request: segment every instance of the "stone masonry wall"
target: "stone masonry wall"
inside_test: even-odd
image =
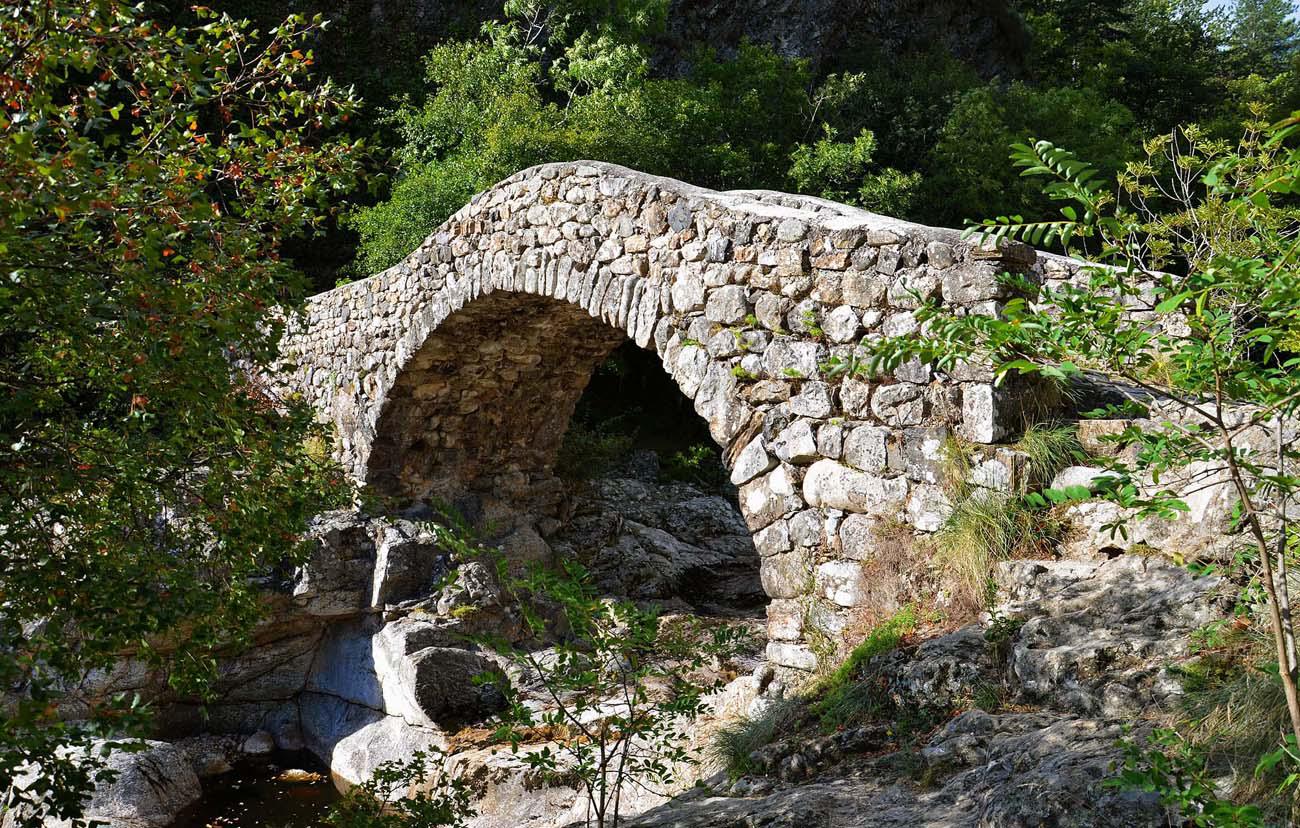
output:
[[[1035,272],[1036,254],[1020,244],[988,249],[961,240],[957,232],[914,225],[816,199],[765,192],[713,192],[605,163],[542,165],[517,174],[473,199],[398,266],[315,297],[284,343],[286,385],[301,391],[338,427],[340,456],[356,479],[397,500],[442,499],[547,535],[560,489],[551,468],[569,417],[594,367],[625,337],[656,352],[722,448],[761,559],[762,582],[769,596],[770,660],[789,669],[814,669],[817,658],[807,641],[808,598],[830,608],[816,623],[833,631],[865,598],[864,567],[884,534],[904,522],[920,533],[938,529],[949,507],[938,482],[939,449],[949,432],[984,445],[1015,436],[1025,395],[994,388],[987,371],[974,367],[946,376],[913,364],[886,378],[829,377],[823,367],[831,357],[851,358],[864,337],[905,335],[918,329],[914,313],[922,299],[934,298],[960,313],[996,314],[1003,294],[997,275],[1008,269]],[[1015,461],[990,448],[987,478],[1008,485]]]

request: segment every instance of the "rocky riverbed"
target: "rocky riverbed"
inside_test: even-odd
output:
[[[505,659],[466,638],[485,631],[518,641],[524,634],[517,609],[506,602],[491,566],[480,561],[459,559],[430,532],[431,508],[418,506],[386,518],[345,511],[321,516],[311,531],[317,543],[310,560],[296,572],[266,580],[268,615],[247,651],[232,654],[223,662],[215,700],[204,707],[169,692],[163,678],[128,658],[109,674],[89,676],[64,703],[72,716],[83,701],[110,692],[135,691],[152,700],[158,711],[159,737],[143,752],[115,757],[123,776],[97,793],[87,814],[121,828],[162,828],[201,797],[201,790],[225,791],[234,770],[271,751],[306,751],[320,760],[340,787],[363,781],[383,761],[407,758],[416,750],[454,746],[457,772],[472,778],[482,797],[475,826],[545,823],[574,808],[579,792],[566,785],[540,792],[519,764],[505,758],[478,725],[493,713],[500,699],[473,681],[481,672],[507,672],[524,694],[540,703],[544,693]],[[761,661],[765,626],[757,554],[731,492],[716,492],[662,478],[655,455],[642,451],[613,474],[580,484],[565,519],[548,524],[545,538],[529,521],[507,526],[488,540],[516,564],[549,563],[561,556],[578,558],[590,568],[603,593],[661,606],[668,616],[710,619],[750,630],[751,646],[705,680],[752,672]],[[748,702],[733,691],[718,698],[730,716],[742,712]],[[666,799],[660,796],[644,800],[643,808]]]
[[[1009,599],[996,608],[994,618],[878,656],[871,672],[897,709],[929,714],[937,723],[927,732],[900,739],[898,722],[878,722],[829,733],[805,726],[755,753],[755,773],[732,780],[720,772],[687,794],[632,821],[641,828],[805,828],[809,826],[1166,826],[1172,818],[1152,795],[1103,787],[1120,758],[1119,739],[1142,733],[1142,715],[1175,702],[1183,688],[1173,670],[1189,658],[1188,636],[1224,613],[1219,578],[1197,577],[1161,558],[1126,555],[1099,561],[1010,561],[998,569],[999,587]]]
[[[672,788],[629,791],[623,813],[640,815],[633,824],[652,827],[942,825],[1163,825],[1168,818],[1154,799],[1102,787],[1121,754],[1117,741],[1148,714],[1175,705],[1183,689],[1175,669],[1190,658],[1190,635],[1229,611],[1224,586],[1215,577],[1195,577],[1144,542],[1126,554],[1101,534],[1086,507],[1064,509],[1071,527],[1050,559],[1004,561],[996,570],[997,600],[980,620],[955,628],[932,606],[933,622],[869,664],[872,680],[893,711],[907,711],[910,725],[882,718],[828,731],[806,716],[750,757],[750,771],[734,779],[723,772],[713,746],[718,729],[797,699],[810,676],[765,662],[764,583],[759,576],[759,554],[730,493],[665,479],[653,454],[639,453],[613,471],[575,486],[562,520],[506,524],[489,540],[519,564],[577,558],[587,565],[606,593],[661,605],[669,613],[748,627],[751,647],[713,670],[725,687],[712,698],[714,710],[691,728],[685,740],[700,762],[680,767]],[[585,802],[573,783],[542,781],[493,743],[483,725],[500,703],[473,676],[493,669],[508,675],[533,703],[544,704],[543,689],[490,649],[466,643],[466,636],[485,631],[518,639],[523,634],[517,609],[506,600],[491,568],[444,548],[430,530],[427,506],[383,518],[345,511],[322,516],[313,529],[317,548],[306,566],[266,585],[270,612],[251,649],[225,660],[217,696],[201,726],[197,704],[168,695],[159,678],[131,661],[79,688],[78,697],[131,688],[153,697],[164,730],[145,752],[114,757],[122,777],[96,794],[89,814],[120,828],[163,828],[183,813],[215,805],[202,791],[228,789],[233,770],[273,751],[308,751],[342,787],[363,780],[381,763],[431,746],[450,750],[450,769],[471,783],[479,800],[472,828],[560,828],[581,823]],[[853,581],[878,592],[882,610],[911,595],[942,599],[936,565],[915,548],[904,578],[866,562]]]

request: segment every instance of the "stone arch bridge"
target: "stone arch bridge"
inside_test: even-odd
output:
[[[884,378],[828,377],[823,367],[831,357],[850,358],[864,337],[914,333],[919,298],[935,298],[961,313],[996,313],[1003,292],[997,276],[1008,268],[1050,280],[1070,277],[1070,264],[1015,244],[987,249],[961,240],[958,232],[914,225],[823,200],[761,191],[716,192],[606,164],[581,162],[534,166],[477,195],[398,266],[315,297],[283,343],[289,381],[337,425],[342,459],[357,480],[397,500],[471,501],[485,518],[544,530],[563,492],[551,469],[569,418],[593,371],[610,351],[628,339],[656,353],[720,445],[761,558],[761,577],[769,595],[770,660],[789,668],[813,669],[817,658],[805,632],[810,600],[827,608],[821,627],[842,627],[866,591],[863,570],[885,531],[933,532],[950,508],[939,484],[940,448],[949,433],[986,447],[975,479],[992,488],[1010,487],[1016,472],[1013,453],[995,446],[1020,427],[1022,397],[995,387],[981,368],[940,376],[924,365],[909,365]]]

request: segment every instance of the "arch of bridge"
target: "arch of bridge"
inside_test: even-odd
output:
[[[1005,294],[999,274],[1009,268],[1052,278],[1063,265],[1017,244],[988,249],[962,240],[958,232],[915,225],[817,199],[761,191],[717,192],[607,164],[583,162],[531,167],[476,196],[398,266],[315,297],[284,339],[286,380],[338,426],[340,456],[357,480],[394,499],[475,500],[490,517],[542,521],[558,506],[562,488],[551,471],[569,419],[593,369],[626,338],[656,353],[721,447],[762,560],[774,661],[803,669],[816,662],[802,635],[810,599],[844,615],[864,599],[860,562],[870,558],[881,523],[903,521],[919,532],[934,531],[947,508],[938,476],[939,445],[950,432],[984,445],[997,442],[1019,421],[1019,399],[977,366],[941,376],[918,364],[872,380],[824,371],[833,359],[852,360],[863,338],[917,332],[916,308],[931,298],[962,313],[996,313]]]

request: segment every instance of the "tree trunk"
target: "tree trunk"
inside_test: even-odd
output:
[[[1272,562],[1272,550],[1265,535],[1260,519],[1237,461],[1229,438],[1226,444],[1226,456],[1231,476],[1241,502],[1248,526],[1259,552],[1265,589],[1268,596],[1268,606],[1279,669],[1293,734],[1300,745],[1300,692],[1297,688],[1297,661],[1294,643],[1294,630],[1289,628],[1291,621],[1288,612],[1284,618],[1283,608],[1284,604],[1289,608],[1289,592],[1287,583],[1278,584]]]

